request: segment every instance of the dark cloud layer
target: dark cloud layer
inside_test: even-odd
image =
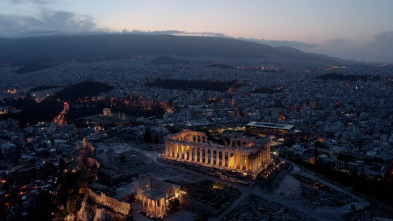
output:
[[[209,32],[189,32],[177,30],[165,30],[147,31],[135,30],[129,31],[126,29],[125,28],[122,32],[122,33],[127,34],[142,34],[161,35],[186,35],[199,36],[218,37],[222,37],[233,38],[229,36],[227,36],[221,33]]]
[[[238,39],[246,40],[258,43],[263,44],[269,45],[275,47],[280,46],[293,47],[301,50],[306,49],[314,48],[315,47],[319,45],[313,44],[312,44],[296,41],[289,41],[283,40],[285,41],[272,40],[256,39],[250,38],[252,39],[240,38]]]
[[[103,31],[102,29],[98,29],[92,18],[89,16],[85,16],[77,15],[73,13],[69,12],[57,11],[59,12],[42,12],[39,17],[26,16],[6,15],[0,15],[0,33],[3,35],[0,37],[20,37],[29,36],[32,34],[36,33],[39,35],[51,33],[66,34],[80,33],[94,31]]]
[[[125,29],[121,32],[127,34],[146,34],[159,35],[163,34],[174,35],[180,35],[201,36],[213,37],[230,38],[234,38],[236,39],[249,41],[257,43],[269,45],[274,47],[281,46],[294,47],[300,49],[316,47],[318,45],[312,44],[311,44],[295,41],[286,41],[268,40],[249,38],[237,38],[223,34],[224,33],[208,32],[191,32],[176,30],[167,30],[145,31],[135,30],[129,31]]]
[[[11,0],[11,3],[18,4],[28,3],[32,3],[44,5],[48,4],[54,1],[52,0]]]

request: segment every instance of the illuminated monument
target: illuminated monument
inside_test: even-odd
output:
[[[179,186],[155,179],[150,176],[144,176],[139,179],[134,181],[134,190],[136,194],[135,198],[142,203],[142,208],[146,215],[152,218],[162,218],[165,216],[169,209],[168,210],[169,201],[179,197],[180,191]]]
[[[110,117],[112,116],[111,108],[103,108],[103,116]]]
[[[207,136],[206,133],[187,130],[183,130],[182,132],[166,137],[165,142],[166,145],[164,158],[170,160],[179,161],[187,164],[204,166],[227,170],[241,173],[245,175],[251,175],[255,178],[257,174],[267,167],[272,161],[270,157],[270,140],[266,139],[238,138],[232,138],[229,144],[225,145],[217,144],[207,140]]]

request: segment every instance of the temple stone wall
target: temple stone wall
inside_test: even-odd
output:
[[[255,175],[267,167],[270,162],[271,164],[270,151],[270,141],[266,140],[260,140],[249,138],[232,138],[227,145],[214,144],[207,140],[207,135],[202,132],[198,132],[187,130],[167,137],[165,139],[165,144],[166,144],[164,157],[169,160],[174,160],[187,163],[209,167],[213,167],[221,169],[225,169],[242,173],[246,175]]]
[[[110,208],[114,211],[123,215],[128,215],[131,209],[131,205],[129,203],[123,202],[120,201],[114,198],[107,196],[103,193],[99,194],[95,193],[95,192],[88,188],[86,194],[88,194],[87,197],[89,197],[97,204],[105,206]]]

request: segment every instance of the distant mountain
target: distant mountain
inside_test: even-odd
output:
[[[160,56],[174,55],[188,57],[208,56],[212,57],[235,58],[247,58],[282,57],[295,58],[313,61],[330,62],[339,62],[343,60],[322,55],[307,53],[296,49],[281,47],[276,48],[262,44],[228,38],[224,38],[193,36],[151,35],[121,34],[103,34],[101,35],[67,36],[50,36],[8,39],[4,38],[0,39],[0,64],[11,63],[18,65],[25,66],[22,72],[32,71],[53,66],[65,62],[74,60],[83,62],[92,61],[125,58],[137,55],[150,55],[154,54]]]
[[[286,52],[288,56],[289,55],[295,56],[299,56],[303,59],[308,60],[312,60],[316,61],[318,60],[324,62],[322,61],[327,61],[339,63],[348,63],[350,62],[339,58],[327,56],[327,55],[312,53],[304,52],[298,49],[293,48],[291,47],[283,46],[279,46],[275,48],[283,52]]]

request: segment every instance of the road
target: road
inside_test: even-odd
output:
[[[68,112],[69,108],[69,104],[67,102],[63,102],[64,106],[64,108],[60,114],[54,119],[54,123],[57,123],[61,125],[68,123],[66,121],[65,123],[64,117],[67,112]]]

